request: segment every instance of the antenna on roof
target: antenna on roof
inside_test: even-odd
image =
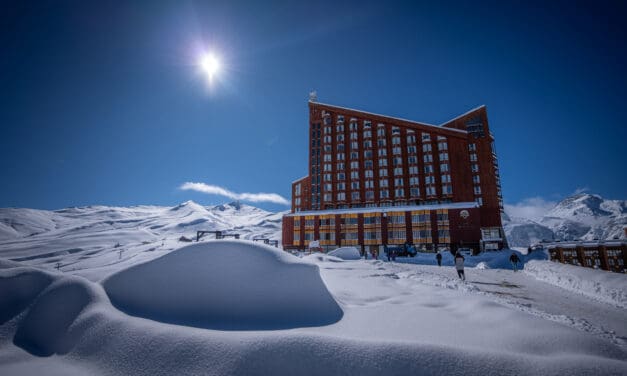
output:
[[[317,102],[317,92],[314,90],[309,93],[309,102]]]

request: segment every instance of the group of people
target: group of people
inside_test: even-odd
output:
[[[455,267],[458,275],[461,280],[465,282],[464,265],[465,259],[463,255],[458,251],[455,255],[454,260]],[[517,254],[513,252],[509,259],[512,265],[513,270],[516,272],[518,268],[518,265],[521,261]],[[436,255],[436,259],[438,266],[442,266],[442,255],[440,251]]]

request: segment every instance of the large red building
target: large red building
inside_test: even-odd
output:
[[[493,136],[489,129],[486,107],[481,106],[440,125],[434,125],[390,117],[316,102],[313,98],[309,103],[309,174],[292,183],[292,211],[283,218],[282,238],[284,249],[306,249],[311,241],[318,240],[323,248],[328,249],[348,245],[358,246],[362,251],[389,244],[413,243],[423,250],[470,248],[477,250],[502,248],[505,244],[501,221],[502,202],[498,166]]]

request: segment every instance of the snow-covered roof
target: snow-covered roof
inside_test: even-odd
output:
[[[394,120],[397,120],[418,125],[437,128],[439,130],[448,130],[462,133],[467,135],[467,131],[457,129],[453,128],[447,128],[440,126],[411,120],[373,113],[361,110],[344,107],[328,104],[312,101],[308,102],[324,106],[331,107],[343,110],[353,111],[369,115],[387,118]],[[472,110],[468,112],[475,111]]]
[[[286,216],[322,215],[337,214],[351,214],[380,212],[383,213],[403,211],[428,210],[449,209],[456,209],[475,208],[479,205],[475,202],[458,202],[456,203],[437,204],[429,205],[413,205],[397,206],[375,207],[339,209],[308,211],[304,211],[286,214]]]
[[[481,105],[477,107],[470,110],[465,113],[455,117],[441,124],[440,123],[440,127],[443,127],[444,125],[454,121],[467,115],[480,109],[487,106],[484,105]],[[450,128],[445,128],[448,129]]]
[[[627,240],[623,239],[611,239],[611,240],[579,241],[557,242],[545,243],[541,244],[548,249],[551,249],[559,247],[562,248],[590,247],[609,246],[619,246],[627,244]]]

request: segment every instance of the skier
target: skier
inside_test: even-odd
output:
[[[465,259],[461,253],[457,251],[455,258],[455,265],[459,278],[465,281],[464,267],[464,263]]]
[[[518,256],[515,252],[513,252],[509,259],[512,264],[514,272],[516,272],[518,267],[518,262],[519,264],[520,260]]]
[[[439,251],[436,255],[436,259],[439,267],[440,265],[441,267],[442,259],[442,255]]]

